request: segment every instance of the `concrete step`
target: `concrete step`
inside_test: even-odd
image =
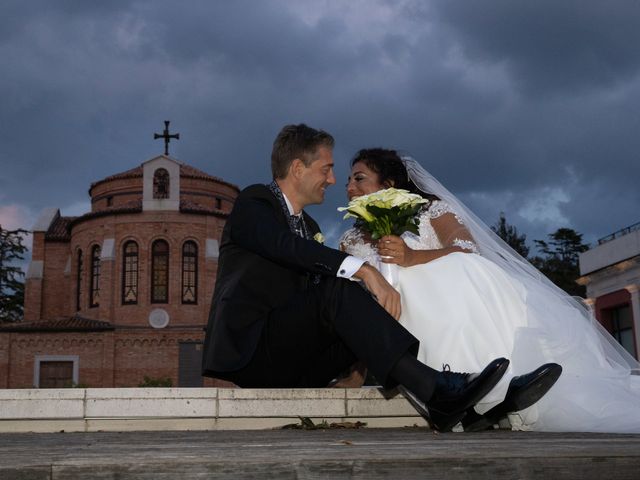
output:
[[[185,432],[126,432],[34,434],[0,434],[0,478],[4,480],[141,479],[154,480],[190,478],[231,480],[255,478],[314,479],[322,478],[341,479],[494,479],[637,479],[640,465],[640,435],[574,434],[498,431],[471,434],[465,433],[436,434],[424,427],[398,429],[316,430],[310,431],[286,430]]]
[[[0,390],[0,432],[74,432],[164,430],[231,430],[272,428],[298,422],[300,417],[308,417],[317,422],[364,422],[370,427],[426,426],[426,422],[416,412],[402,395],[373,388],[349,389],[238,389],[208,388],[144,388],[90,389],[26,389]]]

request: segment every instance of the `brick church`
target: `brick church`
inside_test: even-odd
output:
[[[97,181],[90,186],[91,211],[79,217],[61,216],[58,209],[45,209],[33,229],[32,260],[26,276],[24,322],[0,326],[0,388],[60,387],[78,385],[90,387],[134,387],[143,383],[145,375],[151,379],[170,379],[173,386],[213,386],[216,381],[200,377],[202,343],[216,276],[219,241],[226,218],[239,191],[238,187],[165,155],[160,155],[135,168]]]

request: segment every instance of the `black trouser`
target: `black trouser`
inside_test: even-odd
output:
[[[324,277],[320,282],[295,297],[287,304],[272,311],[266,321],[254,355],[248,365],[236,372],[226,372],[218,376],[230,380],[242,387],[324,387],[358,359],[363,360],[376,378],[387,387],[396,384],[388,375],[402,355],[408,352],[417,355],[418,341],[383,309],[359,284],[344,279]]]

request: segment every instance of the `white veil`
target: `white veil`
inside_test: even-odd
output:
[[[527,311],[536,310],[539,314],[545,307],[541,304],[560,306],[573,318],[579,317],[584,323],[586,328],[592,327],[596,346],[610,365],[621,373],[640,373],[640,363],[631,356],[598,322],[589,308],[556,286],[543,274],[517,253],[498,236],[454,195],[421,166],[416,160],[408,156],[402,156],[402,160],[406,168],[410,180],[423,192],[435,195],[448,204],[468,229],[476,242],[481,255],[497,264],[512,278],[521,283],[528,293],[527,301],[536,305],[527,305]]]

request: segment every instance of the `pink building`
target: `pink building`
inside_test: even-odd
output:
[[[581,254],[579,259],[581,276],[577,282],[587,287],[587,301],[592,307],[600,323],[638,360],[640,352],[640,222],[600,239],[597,246]]]

